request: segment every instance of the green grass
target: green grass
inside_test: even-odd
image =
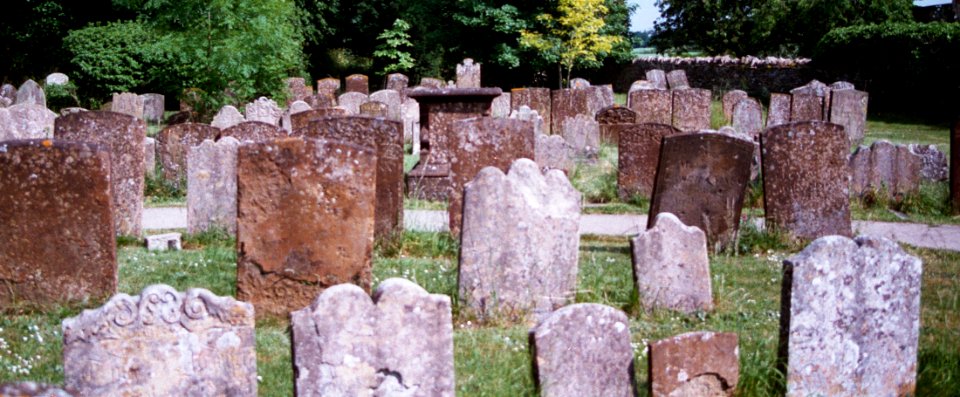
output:
[[[866,132],[864,144],[869,145],[877,140],[884,139],[895,143],[908,144],[912,143],[931,144],[937,145],[938,149],[949,155],[949,136],[950,128],[948,123],[932,124],[926,121],[914,119],[902,116],[882,115],[871,115],[867,121]]]
[[[851,215],[853,219],[860,220],[891,222],[904,222],[930,224],[960,224],[960,216],[952,215],[949,203],[949,187],[947,182],[922,182],[918,191],[907,194],[903,199],[898,201],[885,198],[886,194],[882,192],[873,194],[869,193],[860,198],[856,197],[851,197]]]
[[[578,161],[570,175],[570,182],[577,190],[581,192],[584,203],[607,203],[619,201],[617,189],[617,174],[618,152],[616,147],[606,144],[602,144],[599,150],[598,157],[594,162]]]

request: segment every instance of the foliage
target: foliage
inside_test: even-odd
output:
[[[44,85],[44,92],[46,97],[47,107],[55,112],[59,112],[61,109],[69,107],[75,107],[80,105],[77,95],[77,87],[73,81],[69,81],[65,84]]]
[[[153,57],[149,44],[151,40],[150,29],[140,22],[113,22],[103,25],[92,25],[85,28],[72,31],[64,39],[64,46],[72,55],[70,61],[75,69],[74,78],[83,89],[84,96],[102,98],[109,96],[113,92],[131,92],[145,83],[148,64]]]
[[[407,32],[410,28],[410,24],[401,19],[396,19],[392,27],[383,31],[377,38],[384,41],[377,48],[373,55],[377,58],[383,59],[387,64],[381,69],[381,73],[386,74],[404,71],[411,69],[414,65],[415,61],[407,49],[413,45],[410,41],[410,36]]]

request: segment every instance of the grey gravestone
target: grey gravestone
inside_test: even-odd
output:
[[[721,397],[734,395],[739,379],[739,358],[738,337],[736,333],[690,332],[653,342],[649,345],[649,380],[651,396],[700,396]]]
[[[129,93],[125,92],[120,94],[114,93],[112,97],[111,107],[110,110],[114,112],[130,115],[143,120],[144,102],[142,97],[134,93]]]
[[[253,102],[245,105],[245,121],[258,121],[274,125],[279,125],[282,114],[282,109],[278,106],[276,102],[265,97],[261,97]]]
[[[688,313],[713,310],[713,304],[707,242],[704,232],[693,226],[686,226],[673,214],[661,212],[656,217],[651,228],[631,239],[635,280],[641,303],[647,310],[662,308]]]
[[[901,199],[907,194],[919,190],[923,160],[920,156],[912,152],[907,145],[895,145],[885,140],[880,140],[873,143],[870,147],[860,146],[850,159],[851,177],[851,188],[854,193],[861,196],[868,193],[876,194],[885,193],[889,199]]]
[[[164,113],[165,109],[164,105],[165,97],[161,94],[149,93],[141,95],[141,98],[143,102],[143,117],[146,121],[155,122],[159,122],[163,120]]]
[[[725,93],[722,98],[722,109],[724,117],[727,122],[731,122],[733,119],[735,106],[742,100],[749,98],[747,92],[740,90],[733,90]]]
[[[387,107],[387,112],[385,117],[392,120],[399,121],[401,120],[401,109],[402,97],[399,91],[387,89],[374,92],[369,96],[369,100],[384,103]]]
[[[9,115],[8,122],[10,126],[7,130],[10,135],[5,139],[39,139],[52,137],[57,117],[57,114],[42,106],[31,104],[16,104],[0,111]],[[0,138],[1,140],[4,132],[0,131]],[[0,124],[5,124],[1,120]]]
[[[691,88],[687,79],[685,71],[681,69],[677,69],[669,72],[666,76],[669,88],[672,90],[679,89],[679,90]]]
[[[911,144],[909,147],[911,152],[921,156],[922,160],[921,179],[934,182],[947,180],[949,176],[949,166],[946,155],[934,145],[927,145]]]
[[[459,274],[459,301],[482,319],[488,316],[502,316],[525,319],[531,314],[542,316],[570,302],[576,289],[579,238],[580,196],[560,170],[552,170],[542,175],[537,164],[526,158],[514,162],[507,175],[495,167],[487,167],[465,188]]]
[[[766,127],[772,127],[790,122],[791,103],[792,99],[791,95],[776,93],[771,93],[766,124]]]
[[[399,73],[393,73],[388,75],[387,76],[387,80],[386,89],[393,90],[400,92],[408,87],[409,83],[409,79],[406,75]]]
[[[455,396],[455,385],[453,331],[450,297],[444,295],[427,293],[423,288],[405,279],[390,278],[380,284],[372,300],[363,289],[351,284],[342,284],[326,289],[307,307],[291,313],[294,365],[296,376],[296,396]]]
[[[732,126],[737,132],[752,137],[753,142],[759,142],[759,133],[763,130],[762,107],[758,101],[752,98],[744,98],[733,106],[731,118],[732,122]]]
[[[69,81],[69,77],[62,73],[53,73],[48,75],[45,79],[45,85],[66,85]]]
[[[511,92],[505,92],[499,96],[494,99],[491,105],[491,116],[497,118],[506,118],[510,116],[511,110]]]
[[[554,312],[531,331],[535,354],[534,362],[541,396],[550,397],[595,396],[610,396],[631,397],[637,395],[633,351],[631,344],[631,335],[628,318],[625,313],[610,306],[590,303],[568,305]]]
[[[867,118],[868,93],[851,89],[843,89],[841,90],[835,90],[831,92],[830,122],[842,125],[849,138],[851,147],[855,147],[861,144],[864,138]]]
[[[670,90],[650,89],[644,89],[631,92],[629,96],[630,109],[636,112],[637,116],[637,123],[652,123],[672,125],[672,94]]]
[[[581,78],[574,78],[569,81],[569,88],[574,89],[584,89],[590,87],[591,85],[589,81],[585,79]]]
[[[359,116],[387,118],[388,112],[388,106],[384,103],[376,101],[369,101],[361,104],[359,108]]]
[[[364,103],[368,102],[369,98],[366,94],[358,92],[348,92],[341,95],[338,99],[338,104],[347,110],[348,115],[360,115],[360,106]]]
[[[784,261],[780,344],[787,363],[787,396],[829,395],[844,396],[895,396],[913,395],[915,391],[920,316],[921,260],[907,253],[894,242],[881,237],[861,236],[853,240],[840,236],[827,236],[816,240],[799,253]]]
[[[481,88],[481,64],[475,64],[473,59],[467,58],[464,59],[462,64],[458,64],[456,68],[456,88]]]
[[[653,69],[645,72],[646,79],[653,87],[657,89],[664,90],[668,89],[667,81],[667,77],[666,73],[662,70],[658,69]]]
[[[46,107],[46,99],[44,91],[37,83],[32,80],[26,80],[16,91],[16,100],[13,104],[32,104]]]
[[[230,105],[226,105],[220,109],[220,110],[214,117],[211,123],[212,126],[221,129],[221,130],[226,129],[238,124],[247,121],[238,109]]]
[[[115,295],[100,308],[63,320],[63,364],[66,387],[76,389],[80,395],[129,395],[178,396],[212,395],[257,396],[257,376],[254,322],[254,309],[250,304],[215,295],[206,289],[190,289],[182,293],[166,285],[153,285],[145,288],[139,296]]]
[[[349,93],[352,92],[360,93],[366,96],[369,94],[369,87],[368,78],[366,75],[358,74],[353,74],[345,78],[345,92]]]
[[[688,88],[686,89],[671,90],[672,94],[672,125],[678,129],[686,132],[697,131],[710,128],[711,124],[711,90]]]
[[[535,161],[545,172],[550,169],[557,169],[562,171],[566,174],[573,170],[575,163],[574,158],[573,149],[560,135],[550,135],[538,134],[535,151]]]
[[[644,123],[640,124],[617,125],[618,143],[618,194],[622,201],[628,201],[637,196],[644,198],[650,198],[653,192],[657,168],[660,161],[661,145],[664,137],[681,134],[680,130],[664,124]]]
[[[572,146],[575,156],[583,158],[594,158],[599,154],[600,138],[600,124],[592,117],[580,114],[564,120],[561,131],[565,141]]]
[[[225,137],[216,142],[208,139],[191,149],[187,156],[187,218],[188,232],[194,234],[213,229],[222,229],[232,235],[236,235],[237,195],[237,155],[239,142],[231,137]]]
[[[144,168],[145,174],[149,177],[154,177],[156,169],[156,154],[157,150],[156,139],[147,136],[144,140]]]

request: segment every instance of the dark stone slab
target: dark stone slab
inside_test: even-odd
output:
[[[619,140],[617,133],[614,129],[608,127],[613,124],[635,124],[637,119],[637,114],[629,108],[615,105],[603,109],[596,114],[596,120],[600,126],[600,136],[601,142],[616,145]]]
[[[181,180],[185,181],[187,174],[187,167],[186,160],[191,148],[201,144],[205,139],[215,140],[220,133],[219,129],[206,124],[192,123],[184,123],[167,127],[158,134],[157,141],[159,159],[162,165],[164,179],[179,187]]]
[[[516,88],[511,90],[511,110],[519,110],[521,106],[526,106],[535,111],[543,118],[544,125],[548,128],[552,128],[551,107],[551,90],[548,88]],[[550,133],[549,130],[544,133]]]
[[[619,136],[618,153],[618,194],[622,201],[629,201],[635,196],[650,198],[653,192],[657,168],[660,160],[661,144],[664,137],[680,134],[681,131],[669,125],[648,123],[634,124],[622,124],[613,126]]]

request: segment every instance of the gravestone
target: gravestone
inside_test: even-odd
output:
[[[180,186],[181,181],[187,177],[187,158],[191,148],[200,144],[205,140],[214,140],[220,135],[220,130],[209,125],[197,123],[184,123],[170,126],[161,131],[157,136],[159,151],[159,158],[163,171],[163,176],[166,181],[176,186]]]
[[[797,237],[811,239],[833,234],[848,236],[852,234],[849,205],[849,193],[848,140],[842,126],[824,122],[796,122],[768,128],[761,134],[764,202],[766,226],[778,228]]]
[[[668,89],[666,73],[662,70],[658,69],[652,69],[645,72],[646,79],[655,89],[666,90]]]
[[[679,90],[692,88],[690,87],[685,71],[681,69],[676,69],[678,70],[673,70],[667,73],[666,77],[669,89],[674,90]]]
[[[786,361],[786,396],[831,395],[848,396],[913,395],[915,391],[920,316],[921,260],[905,252],[897,243],[881,237],[861,236],[853,240],[840,236],[827,236],[815,240],[801,252],[785,260],[783,284],[780,339],[782,359]]]
[[[307,307],[291,313],[296,396],[340,395],[346,396],[455,396],[455,383],[453,330],[450,298],[446,295],[431,294],[409,280],[391,277],[380,284],[372,300],[363,289],[351,284],[336,285],[324,291]]]
[[[182,293],[165,284],[147,286],[138,297],[118,293],[101,307],[63,320],[63,367],[66,386],[85,396],[126,395],[176,396],[212,395],[257,396],[257,371],[253,307],[248,303],[237,301],[230,297],[218,296],[205,289],[190,289]]]
[[[630,109],[637,113],[636,123],[652,123],[672,125],[672,103],[673,97],[671,91],[655,89],[648,89],[634,91],[629,94]]]
[[[725,93],[722,98],[722,109],[724,117],[727,122],[731,122],[733,119],[735,106],[743,100],[750,98],[747,92],[740,90],[733,90]]]
[[[952,125],[950,133],[950,174],[949,178],[950,188],[950,200],[954,215],[960,213],[960,117],[958,117]]]
[[[369,98],[366,94],[354,91],[348,91],[338,97],[338,105],[346,110],[348,115],[360,115],[360,106],[364,103],[368,102]]]
[[[288,134],[291,133],[293,128],[291,118],[293,114],[304,112],[312,109],[309,104],[303,101],[293,101],[289,106],[284,112],[281,124],[283,128]]]
[[[673,214],[661,211],[655,218],[650,228],[631,239],[634,275],[641,305],[648,310],[663,308],[688,313],[713,310],[714,305],[712,295],[709,261],[707,250],[707,240],[703,231],[694,226],[687,226]]]
[[[226,105],[220,109],[220,110],[214,117],[211,123],[211,126],[218,128],[222,130],[229,128],[246,121],[243,115],[239,111],[238,109],[230,105]]]
[[[353,74],[345,78],[345,91],[348,93],[353,92],[360,93],[366,96],[369,94],[369,89],[368,78],[366,75],[358,74]]]
[[[533,123],[521,120],[501,119],[489,117],[479,117],[452,122],[451,129],[458,132],[453,135],[450,162],[450,191],[448,195],[448,213],[450,233],[454,236],[459,236],[463,209],[463,190],[465,185],[474,179],[484,167],[494,167],[506,172],[515,161],[522,158],[530,159],[535,157],[536,138]]]
[[[123,92],[125,93],[114,93],[112,97],[111,107],[110,110],[114,112],[133,116],[139,119],[143,119],[144,103],[143,98],[134,93]]]
[[[113,217],[116,233],[123,235],[140,236],[142,231],[142,220],[144,193],[144,159],[145,151],[143,146],[146,135],[146,127],[144,121],[128,115],[105,111],[90,111],[63,116],[56,119],[54,135],[56,139],[96,143],[110,151],[110,178],[113,207]]]
[[[32,104],[44,107],[46,107],[46,99],[44,91],[37,83],[32,80],[27,80],[15,91],[16,97],[14,104]]]
[[[168,251],[166,250],[178,251],[182,250],[182,234],[174,232],[172,233],[168,233],[153,235],[149,235],[144,238],[147,251]]]
[[[837,81],[829,85],[829,87],[832,91],[833,90],[854,89],[856,89],[855,88],[854,84],[846,81]]]
[[[163,120],[165,108],[164,105],[165,98],[162,94],[150,93],[140,95],[143,102],[143,118],[149,122],[159,123]]]
[[[442,80],[437,78],[423,77],[420,82],[420,87],[431,89],[441,89],[446,88],[446,83]]]
[[[261,316],[286,316],[291,310],[307,306],[324,288],[346,282],[356,283],[365,289],[370,288],[376,190],[376,155],[372,149],[339,142],[289,138],[241,145],[238,152],[237,183],[237,258],[237,297],[254,305]]]
[[[69,77],[62,73],[53,73],[48,75],[45,79],[45,85],[66,85],[69,81]]]
[[[369,96],[369,100],[384,103],[387,107],[386,117],[392,120],[399,121],[401,120],[401,108],[402,98],[400,92],[398,91],[387,89],[374,92]]]
[[[298,77],[292,77],[285,80],[288,95],[287,104],[291,104],[297,101],[304,101],[313,95],[313,91],[312,88],[307,86],[304,78]]]
[[[766,124],[766,127],[772,127],[790,122],[791,109],[792,105],[792,98],[789,94],[771,93]]]
[[[600,126],[594,118],[586,115],[579,114],[574,117],[566,118],[563,123],[561,133],[565,140],[573,149],[575,156],[588,159],[595,159],[599,153],[600,139]]]
[[[271,99],[265,97],[261,97],[253,102],[245,105],[245,121],[257,121],[278,126],[283,112],[276,102]]]
[[[762,107],[758,100],[751,98],[745,98],[734,105],[731,116],[732,126],[737,132],[752,137],[753,142],[759,142],[759,133],[763,130]]]
[[[823,120],[823,110],[822,99],[815,94],[799,93],[791,94],[791,99],[790,122],[807,121],[818,121]]]
[[[514,161],[507,175],[495,167],[486,167],[465,187],[459,273],[459,296],[462,307],[475,313],[481,320],[490,316],[523,319],[542,317],[572,301],[576,289],[581,195],[573,187],[561,171],[552,170],[542,175],[537,164],[527,158]]]
[[[617,145],[619,141],[619,135],[617,130],[611,126],[617,124],[636,124],[637,114],[629,108],[615,105],[603,109],[596,114],[596,120],[599,124],[600,130],[600,142]]]
[[[526,106],[521,106],[519,109],[511,111],[509,118],[533,122],[534,126],[534,130],[536,135],[544,134],[544,122],[542,117],[535,111]]]
[[[946,155],[933,144],[928,145],[914,144],[910,144],[909,148],[911,152],[921,157],[922,161],[922,166],[920,175],[922,180],[936,182],[949,180],[949,164]]]
[[[544,133],[550,133],[552,127],[551,106],[551,90],[548,88],[535,88],[515,88],[511,90],[511,110],[519,110],[521,106],[526,106],[535,111],[544,119],[544,125],[548,130]]]
[[[231,137],[225,137],[215,142],[210,139],[205,140],[199,145],[192,148],[187,155],[187,227],[189,233],[194,234],[213,229],[221,229],[232,235],[236,235],[237,223],[237,156],[239,141]]]
[[[657,168],[660,161],[661,145],[664,137],[681,134],[681,131],[669,125],[648,123],[615,126],[619,137],[618,148],[618,173],[617,178],[618,194],[622,202],[628,202],[636,196],[643,198],[650,198],[653,192]]]
[[[409,79],[406,75],[399,73],[392,73],[387,75],[387,80],[386,89],[401,92],[408,87],[409,83]]]
[[[0,309],[14,302],[45,303],[97,299],[112,295],[117,289],[116,235],[114,229],[110,181],[110,155],[106,149],[91,143],[44,140],[14,140],[0,142],[0,216],[3,226],[0,231],[0,280],[4,281],[0,293]]]
[[[551,100],[551,120],[552,124],[551,129],[554,133],[561,133],[564,122],[568,119],[582,115],[592,120],[599,111],[604,108],[612,105],[612,95],[608,95],[609,87],[605,86],[596,86],[580,89],[569,89],[553,90]]]
[[[684,333],[673,337],[652,342],[649,347],[649,375],[650,392],[652,396],[733,396],[739,380],[739,358],[738,337],[736,333],[726,332],[722,333],[701,331]]]
[[[575,164],[574,159],[573,149],[560,135],[550,135],[538,134],[536,143],[535,154],[535,161],[541,167],[544,172],[551,169],[557,169],[562,171],[566,174],[573,170]]]
[[[473,59],[465,58],[462,63],[457,65],[456,70],[456,88],[481,88],[481,64],[475,64]]]
[[[497,97],[492,101],[491,108],[491,116],[498,118],[506,118],[510,116],[511,110],[511,93],[507,92]]]
[[[753,156],[755,148],[753,142],[715,133],[696,133],[663,137],[654,191],[650,206],[650,221],[659,213],[671,213],[686,225],[697,227],[705,233],[709,247],[724,247],[734,242],[738,231],[745,191],[750,181]],[[653,226],[653,222],[648,222],[648,228]]]
[[[367,117],[371,117],[388,118],[388,106],[382,102],[374,101],[369,101],[360,105],[358,115]]]
[[[226,137],[232,137],[243,143],[248,141],[257,142],[268,141],[288,137],[289,135],[286,131],[277,125],[254,121],[247,121],[222,130],[221,129],[218,139]],[[308,112],[301,112],[296,115],[302,114]]]
[[[843,89],[841,90],[833,90],[831,94],[830,122],[842,125],[849,138],[851,148],[861,144],[864,138],[867,118],[868,93],[851,89]]]
[[[88,110],[84,108],[78,107],[65,107],[67,108],[63,108],[59,111],[61,116],[70,114],[75,113],[83,112]]]
[[[813,80],[803,86],[795,88],[790,91],[791,95],[811,95],[817,97],[817,101],[820,105],[819,113],[821,116],[821,120],[826,121],[827,116],[830,114],[831,94],[831,88],[821,82],[816,80]],[[804,111],[809,115],[813,114],[812,106],[812,101],[804,99],[804,102],[803,106],[809,109]]]
[[[313,121],[328,117],[336,117],[347,116],[347,113],[345,109],[337,107],[338,108],[324,108],[314,109],[297,113],[291,115],[291,129],[290,136],[301,136],[302,134],[301,130],[305,128]]]
[[[340,80],[336,78],[326,78],[317,80],[317,91],[318,95],[336,97],[341,87]]]
[[[637,395],[633,351],[628,317],[621,311],[609,306],[591,303],[580,303],[564,307],[553,313],[531,331],[531,340],[534,346],[537,381],[541,396],[612,396],[631,397]]]
[[[413,146],[411,153],[419,153],[420,149],[419,147],[420,121],[420,110],[418,101],[406,97],[402,102],[400,107],[401,111],[401,120],[403,124],[403,130],[404,142],[409,142],[413,144]]]
[[[144,169],[146,177],[156,177],[156,154],[157,150],[156,139],[147,136],[144,140]]]
[[[7,83],[0,86],[0,98],[4,98],[9,100],[11,104],[15,103],[17,98],[17,88],[11,84]]]
[[[689,132],[693,132],[705,129],[709,129],[711,125],[711,90],[686,88],[688,89],[671,90],[672,94],[672,125],[682,131]]]
[[[16,104],[0,111],[0,113],[6,113],[9,117],[6,122],[0,120],[0,124],[5,124],[10,126],[6,128],[7,134],[11,134],[5,139],[36,139],[51,138],[53,135],[57,114],[44,107],[33,104]],[[0,140],[2,140],[3,131],[0,131]]]
[[[912,152],[907,145],[895,145],[885,140],[874,141],[870,147],[861,146],[850,156],[851,188],[854,193],[860,196],[867,194],[885,194],[887,198],[898,200],[903,199],[905,195],[919,190],[923,160],[920,156]]]
[[[398,122],[390,120],[356,116],[330,117],[316,119],[310,122],[307,127],[298,130],[298,137],[324,139],[330,141],[337,141],[374,149],[376,156],[375,239],[385,241],[397,241],[401,236],[403,229],[403,189],[404,185],[403,172],[403,144],[400,132],[401,127]]]
[[[574,89],[584,89],[590,87],[591,85],[589,81],[585,79],[581,78],[574,78],[569,81],[569,88]]]

